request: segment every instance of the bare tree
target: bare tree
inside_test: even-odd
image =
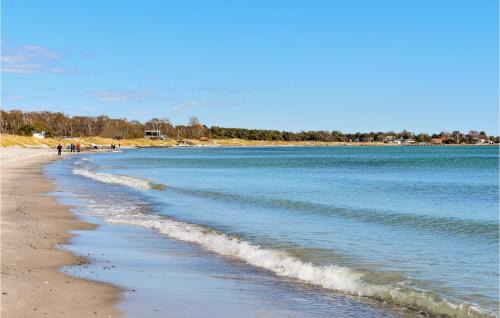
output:
[[[189,119],[189,137],[194,138],[198,138],[202,136],[203,131],[203,127],[196,116],[190,116]]]

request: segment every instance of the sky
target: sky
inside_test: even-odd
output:
[[[398,131],[426,132],[483,130],[490,134],[498,134],[498,4],[496,0],[300,0],[177,0],[90,0],[72,1],[2,0],[2,66],[1,105],[3,109],[60,111],[70,115],[101,115],[145,121],[152,117],[169,118],[174,124],[187,123],[189,116],[196,116],[206,125],[284,130]]]

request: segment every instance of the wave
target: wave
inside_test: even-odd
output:
[[[104,218],[106,222],[134,225],[152,229],[170,238],[198,245],[207,250],[226,257],[234,258],[281,276],[295,279],[327,289],[355,296],[366,297],[410,309],[424,312],[429,315],[436,316],[468,318],[491,317],[497,317],[469,303],[456,304],[431,292],[416,290],[399,286],[374,284],[362,279],[365,274],[346,267],[334,265],[316,265],[312,263],[303,261],[281,250],[265,248],[237,237],[216,231],[207,227],[179,221],[156,215],[147,214],[131,210],[132,208],[96,206],[92,206],[93,213]]]
[[[74,162],[75,165],[79,165],[85,162],[89,162],[94,160],[90,158],[79,158],[81,159]]]
[[[499,224],[494,222],[471,220],[466,220],[449,217],[444,217],[425,215],[419,215],[407,213],[401,213],[390,211],[379,211],[367,209],[362,209],[346,208],[312,202],[280,199],[270,199],[263,197],[257,197],[214,191],[171,187],[168,189],[185,194],[206,197],[213,200],[224,201],[230,201],[257,206],[268,207],[290,210],[296,210],[304,213],[334,216],[366,222],[375,223],[392,226],[402,226],[426,230],[431,230],[456,234],[483,237],[494,240],[499,240]]]
[[[394,211],[380,211],[365,209],[346,208],[311,202],[281,199],[272,199],[214,191],[173,187],[169,187],[170,190],[185,194],[205,197],[220,201],[230,201],[257,206],[270,207],[291,210],[295,210],[305,213],[334,216],[366,222],[394,226],[402,226],[424,230],[430,230],[450,233],[460,235],[476,236],[498,241],[500,225],[496,222],[473,220],[465,220],[456,218],[393,212]],[[160,190],[166,189],[165,185],[153,183],[141,178],[94,172],[83,169],[73,169],[74,173],[105,183],[122,185],[141,190],[151,189]]]
[[[108,222],[135,225],[153,229],[170,238],[199,245],[205,249],[223,256],[236,258],[249,264],[269,271],[277,275],[295,279],[327,289],[355,296],[366,297],[399,306],[423,312],[433,316],[458,317],[462,318],[495,317],[495,315],[469,303],[454,303],[432,292],[413,289],[396,284],[379,284],[367,281],[365,273],[346,267],[333,264],[327,265],[320,265],[304,261],[282,250],[265,248],[241,238],[216,231],[207,227],[179,221],[156,215],[146,214],[131,207],[109,206],[104,206],[92,205],[95,214],[101,216]],[[423,221],[404,214],[395,217],[391,214],[379,212],[354,211],[347,209],[306,202],[294,201],[261,199],[224,193],[176,188],[170,188],[176,191],[209,197],[222,200],[237,200],[241,203],[262,204],[272,204],[283,208],[296,209],[310,213],[333,213],[341,216],[376,222],[391,222],[391,224],[402,224],[435,229],[446,226],[442,229],[460,233],[464,231],[458,224],[434,217],[424,217]],[[144,179],[98,172],[74,168],[73,173],[93,179],[100,182],[123,185],[142,190],[154,189],[155,185]],[[476,233],[479,229],[469,224],[465,232]],[[498,240],[497,224],[495,234]]]
[[[151,190],[149,189],[161,190],[165,188],[164,185],[152,183],[147,180],[140,178],[120,175],[98,172],[94,172],[87,169],[73,169],[73,173],[79,175],[98,181],[104,183],[122,185],[136,189],[141,190]]]

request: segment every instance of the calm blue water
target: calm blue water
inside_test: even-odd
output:
[[[498,147],[333,147],[329,148],[204,148],[127,150],[123,152],[81,156],[57,162],[52,169],[59,172],[59,183],[65,189],[90,198],[89,211],[109,222],[152,228],[165,237],[189,243],[224,257],[228,257],[283,278],[316,286],[321,290],[379,300],[404,308],[413,308],[432,315],[441,314],[466,317],[478,314],[498,314],[499,254],[499,228]],[[64,183],[64,173],[71,174],[71,184]]]

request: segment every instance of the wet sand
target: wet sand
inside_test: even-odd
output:
[[[1,168],[1,317],[119,317],[122,313],[113,305],[118,301],[120,290],[114,286],[72,277],[58,271],[62,266],[86,263],[85,259],[58,248],[67,242],[73,236],[67,232],[73,230],[93,229],[94,225],[77,220],[66,207],[60,205],[53,197],[45,194],[53,190],[53,183],[46,179],[41,170],[44,164],[57,159],[55,149],[0,148]]]

